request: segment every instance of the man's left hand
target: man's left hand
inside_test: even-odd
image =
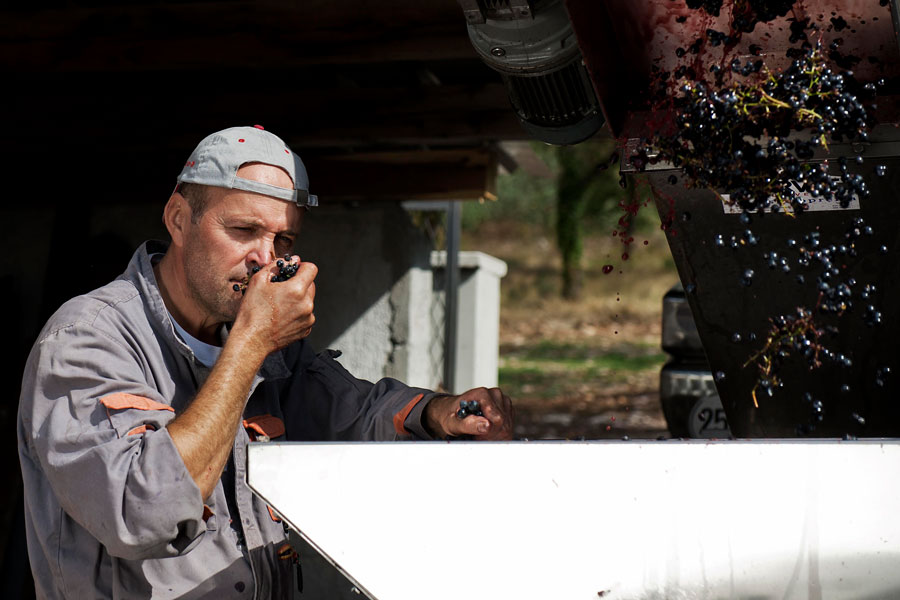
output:
[[[469,435],[478,440],[511,440],[513,435],[514,408],[510,399],[498,388],[482,388],[473,389],[457,396],[441,396],[431,399],[425,409],[425,418],[427,426],[434,435],[442,438]],[[462,419],[457,416],[462,401],[473,401],[477,401],[484,416],[469,415]]]

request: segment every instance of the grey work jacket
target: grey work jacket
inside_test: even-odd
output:
[[[176,334],[157,287],[149,255],[165,252],[165,244],[148,241],[136,252],[124,274],[106,286],[66,302],[45,325],[29,357],[24,374],[18,420],[19,453],[25,490],[25,517],[28,548],[38,598],[78,600],[108,598],[288,598],[293,562],[280,521],[245,484],[247,443],[252,439],[325,440],[390,440],[409,437],[428,438],[421,422],[423,408],[434,392],[412,388],[388,378],[373,384],[353,377],[326,353],[318,355],[303,340],[269,356],[256,376],[226,473],[205,503],[165,428],[191,401],[209,373]]]

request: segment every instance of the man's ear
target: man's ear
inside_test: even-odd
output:
[[[189,224],[191,216],[191,210],[185,198],[179,192],[174,192],[170,197],[164,209],[163,221],[172,239],[173,246],[183,246],[184,238],[186,234],[186,228]]]

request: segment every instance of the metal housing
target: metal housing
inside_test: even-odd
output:
[[[585,69],[577,42],[562,0],[528,3],[521,0],[496,0],[482,3],[460,1],[468,20],[468,32],[474,48],[485,63],[500,74],[507,88],[511,103],[521,123],[531,136],[551,144],[574,144],[591,137],[602,127],[604,120],[590,79]]]

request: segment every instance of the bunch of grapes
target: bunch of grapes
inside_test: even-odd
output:
[[[295,275],[299,267],[299,263],[292,263],[290,254],[286,254],[283,260],[278,260],[275,265],[279,268],[279,272],[271,278],[271,282],[282,282],[289,279]]]
[[[840,266],[843,258],[856,256],[864,239],[873,235],[875,230],[858,216],[852,222],[841,241],[826,244],[818,231],[810,232],[798,240],[789,239],[785,242],[789,250],[783,254],[773,251],[762,254],[769,269],[791,272],[792,268],[805,271],[815,268],[819,271],[814,281],[817,292],[817,302],[812,310],[797,306],[795,313],[770,319],[771,325],[764,346],[743,365],[757,364],[757,378],[751,393],[754,405],[758,406],[757,393],[761,390],[770,397],[781,384],[780,370],[790,355],[802,356],[810,370],[821,366],[824,359],[843,367],[852,367],[851,358],[826,348],[826,334],[835,335],[839,332],[834,325],[822,325],[826,320],[834,321],[853,309],[855,304],[864,305],[862,320],[869,327],[878,326],[882,320],[882,312],[873,304],[877,289],[873,284],[861,285],[852,277],[842,279]],[[753,271],[747,268],[742,277],[742,283],[747,286],[752,284]],[[798,284],[807,284],[806,275],[799,273],[796,277]],[[722,247],[726,245],[719,235],[715,245]],[[741,241],[752,235],[748,229]],[[879,252],[886,254],[888,248],[882,247]],[[741,218],[749,220],[746,212]]]
[[[476,400],[460,400],[459,408],[456,413],[457,418],[463,419],[471,415],[482,417],[483,415],[479,402]]]
[[[819,48],[807,48],[785,71],[774,73],[767,71],[763,82],[739,84],[713,89],[703,82],[684,82],[674,100],[675,132],[665,132],[643,142],[630,160],[639,169],[647,166],[655,149],[654,161],[668,161],[682,170],[690,186],[730,192],[728,201],[747,211],[780,210],[791,213],[803,211],[806,207],[799,191],[805,191],[814,197],[837,201],[847,207],[854,195],[861,197],[869,194],[865,181],[842,168],[840,176],[830,177],[827,163],[814,164],[807,162],[818,148],[827,149],[828,141],[865,140],[869,123],[866,109],[854,91],[857,86],[850,73],[835,73],[826,64]],[[731,70],[740,75],[763,69],[762,62],[733,60]]]
[[[758,378],[751,391],[754,406],[758,407],[757,393],[761,390],[769,396],[773,395],[776,388],[782,385],[780,371],[786,359],[792,354],[800,355],[811,370],[820,367],[822,358],[829,358],[841,366],[848,367],[852,365],[851,359],[843,355],[833,353],[822,345],[821,340],[826,330],[817,326],[814,312],[798,306],[794,315],[780,316],[771,320],[771,326],[763,349],[749,359],[744,367],[756,361],[758,372]]]
[[[291,263],[291,254],[285,254],[283,258],[277,261],[276,265],[279,269],[278,273],[271,277],[271,282],[282,282],[287,280],[294,276],[299,268],[299,263]],[[245,293],[251,277],[262,269],[258,266],[252,267],[244,281],[240,283],[235,283],[233,286],[234,291],[239,291],[243,294]]]

